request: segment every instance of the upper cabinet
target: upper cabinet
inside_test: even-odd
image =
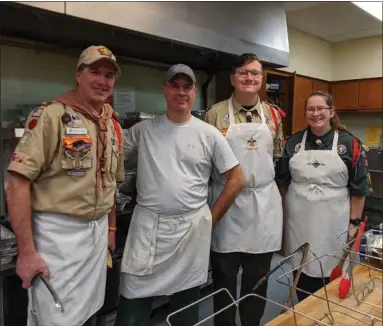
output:
[[[292,125],[292,129],[293,133],[294,133],[306,127],[307,124],[305,118],[305,104],[308,98],[313,90],[313,80],[309,78],[298,76],[295,77],[294,91],[294,95]]]
[[[377,79],[361,80],[359,86],[359,107],[364,110],[382,110],[383,106],[383,100],[382,102],[383,94],[383,78]]]
[[[335,107],[339,110],[356,110],[359,106],[358,102],[359,102],[359,81],[347,81],[345,82],[336,82],[332,84],[331,89],[332,94]]]
[[[313,92],[316,91],[320,91],[329,92],[330,88],[329,82],[317,80],[313,80],[312,88]]]
[[[331,85],[331,91],[336,109],[342,111],[359,111],[366,112],[383,111],[383,105],[382,101],[383,93],[383,89],[382,78],[375,78],[373,79],[368,79],[352,81],[347,81],[333,82]]]

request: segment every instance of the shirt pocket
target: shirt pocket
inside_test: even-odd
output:
[[[77,152],[64,149],[62,155],[61,166],[63,170],[69,170],[80,171],[84,170],[91,169],[93,165],[92,158],[90,150],[85,150],[81,152]]]
[[[89,136],[76,135],[74,136],[67,136],[63,137],[62,141],[62,145],[63,149],[62,156],[61,166],[63,170],[72,170],[79,171],[92,168],[92,158],[91,153],[92,141]]]

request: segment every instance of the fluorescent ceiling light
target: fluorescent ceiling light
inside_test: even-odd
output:
[[[382,15],[383,7],[382,2],[351,2],[357,6],[370,14],[381,21],[382,21]]]

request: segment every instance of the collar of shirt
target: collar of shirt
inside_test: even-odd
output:
[[[261,102],[258,95],[258,101],[254,107],[253,107],[249,110],[244,109],[244,107],[240,106],[242,105],[238,103],[233,94],[232,99],[233,97],[233,108],[234,114],[237,114],[242,111],[244,113],[248,112],[246,111],[252,112],[256,111],[260,117],[260,115]]]
[[[334,135],[334,129],[331,129],[330,131],[323,135],[319,137],[317,136],[313,133],[312,132],[310,128],[308,128],[307,137],[307,141],[311,143],[318,148],[324,148],[331,149]]]

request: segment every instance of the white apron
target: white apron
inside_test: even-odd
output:
[[[276,251],[281,248],[283,218],[281,196],[274,180],[275,173],[273,159],[273,138],[267,125],[262,106],[260,112],[262,123],[247,123],[235,124],[232,99],[229,99],[229,118],[230,124],[227,132],[226,138],[238,160],[247,180],[245,187],[236,198],[224,217],[214,226],[212,237],[212,250],[218,252],[243,252],[256,254]],[[209,198],[210,205],[214,203],[221,193],[226,182],[226,176],[214,173]]]
[[[105,294],[107,266],[108,221],[106,216],[96,221],[87,222],[66,216],[56,214],[34,213],[32,218],[34,239],[36,249],[45,261],[50,273],[49,281],[56,292],[63,306],[64,313],[57,310],[52,296],[41,280],[37,279],[33,282],[33,286],[29,289],[28,326],[35,326],[30,311],[34,308],[37,316],[38,326],[81,326],[103,306]]]
[[[121,267],[120,291],[125,298],[141,298],[172,294],[201,285],[206,282],[208,277],[209,255],[211,240],[212,216],[207,204],[201,208],[182,215],[172,216],[165,216],[156,213],[139,205],[136,205],[132,218],[125,246]]]
[[[284,243],[285,255],[289,254],[306,242],[310,244],[310,248],[318,257],[325,254],[342,255],[341,242],[337,239],[337,235],[347,230],[350,216],[350,195],[347,187],[348,183],[348,170],[337,151],[337,146],[339,134],[335,132],[332,146],[332,150],[305,150],[307,130],[303,137],[300,150],[290,159],[289,166],[292,181],[286,194],[286,209],[284,235]],[[321,277],[320,265],[317,261],[304,266],[303,272],[312,277]],[[330,257],[321,260],[325,278],[329,276],[332,269],[337,263],[336,259]],[[293,266],[297,267],[302,255],[293,260]],[[309,253],[307,263],[315,257]]]

